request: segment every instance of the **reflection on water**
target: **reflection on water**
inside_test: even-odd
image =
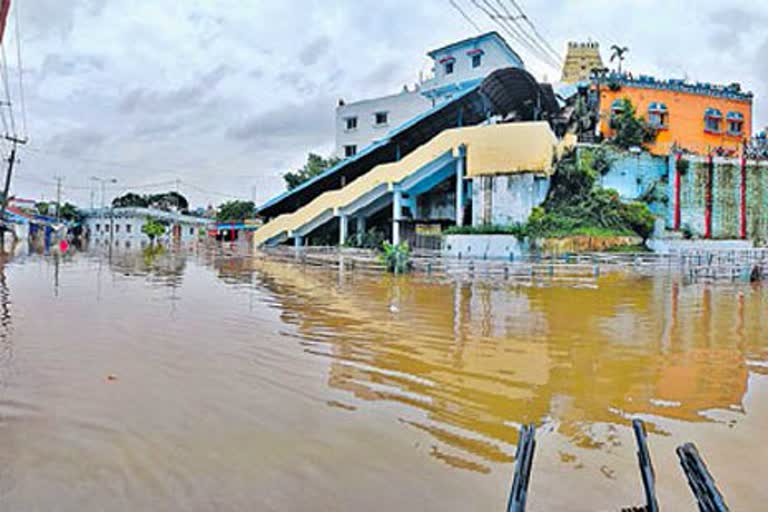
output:
[[[714,408],[741,411],[750,373],[766,373],[765,311],[765,298],[762,288],[681,287],[677,282],[612,275],[603,279],[598,289],[558,287],[503,289],[481,284],[437,284],[404,279],[351,279],[340,282],[333,275],[303,272],[281,265],[258,263],[262,283],[279,297],[280,307],[291,313],[284,318],[297,324],[309,352],[331,359],[328,384],[366,400],[392,400],[428,413],[429,424],[408,423],[460,451],[446,462],[464,467],[483,468],[482,461],[509,461],[519,424],[533,422],[555,428],[579,447],[601,448],[611,439],[595,435],[593,423],[628,423],[627,417],[642,414],[692,422],[716,421],[701,413]]]
[[[1,499],[19,510],[57,504],[67,510],[163,510],[356,510],[361,508],[419,510],[494,510],[504,506],[519,424],[533,422],[539,426],[540,437],[532,487],[534,510],[616,508],[641,501],[628,418],[643,417],[649,425],[662,502],[672,508],[690,505],[690,496],[674,459],[674,445],[691,438],[701,446],[734,508],[749,509],[768,496],[747,474],[768,469],[768,452],[763,448],[768,366],[764,289],[745,285],[685,286],[668,277],[642,278],[615,273],[601,277],[597,288],[516,287],[440,282],[410,277],[364,276],[257,260],[238,247],[220,246],[152,252],[110,249],[58,257],[20,257],[0,267],[0,366],[14,369],[0,402],[0,431]],[[120,380],[106,385],[103,376],[114,371]]]

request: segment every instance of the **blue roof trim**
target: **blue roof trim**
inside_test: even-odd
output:
[[[707,108],[705,112],[705,117],[716,118],[722,118],[722,114],[720,110],[715,108]]]
[[[375,142],[367,146],[353,156],[344,159],[334,166],[329,168],[322,173],[304,182],[293,189],[288,190],[269,200],[260,206],[257,210],[261,210],[271,206],[310,186],[320,180],[335,172],[346,165],[359,159],[368,154],[375,149],[389,142],[389,139],[387,138]]]
[[[485,78],[482,77],[473,79],[458,83],[450,83],[436,88],[423,90],[421,94],[426,97],[432,99],[438,98],[450,92],[458,92],[462,93],[466,90],[470,89],[481,84],[484,79]]]
[[[418,115],[402,124],[389,133],[388,137],[393,137],[399,134],[417,124],[429,116],[458,100],[463,98],[473,92],[479,89],[481,82],[480,82],[460,92],[451,99],[437,104],[436,106],[423,113]]]
[[[322,173],[303,183],[291,190],[288,190],[269,200],[258,208],[259,211],[270,207],[284,200],[294,194],[310,186],[320,180],[336,172],[345,166],[359,159],[391,141],[392,137],[396,136],[443,108],[479,89],[480,85],[479,83],[458,94],[450,100],[440,103],[421,114],[418,115],[395,128],[387,134],[386,138],[377,141],[369,145],[353,156],[345,159]]]

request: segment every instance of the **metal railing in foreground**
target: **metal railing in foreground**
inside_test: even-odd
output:
[[[686,443],[676,449],[682,467],[698,505],[699,512],[729,512],[724,499],[693,443]],[[528,490],[531,478],[534,454],[536,445],[535,434],[535,425],[523,425],[520,430],[516,452],[513,482],[507,507],[507,512],[525,512],[528,498]],[[647,433],[644,422],[635,418],[631,423],[637,445],[637,457],[644,491],[645,505],[621,508],[622,512],[659,512],[659,507],[656,495],[655,473],[647,443]]]

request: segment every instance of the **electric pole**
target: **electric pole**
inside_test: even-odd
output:
[[[61,219],[60,211],[61,207],[61,199],[62,185],[63,177],[59,176],[54,176],[55,181],[56,180],[57,184],[56,217],[58,223]]]
[[[18,144],[26,144],[26,139],[21,139],[14,136],[5,135],[5,139],[13,143],[12,148],[8,160],[8,165],[5,182],[3,190],[2,205],[2,209],[0,212],[0,249],[4,250],[4,246],[6,226],[6,209],[8,204],[12,174],[16,158],[16,150]]]

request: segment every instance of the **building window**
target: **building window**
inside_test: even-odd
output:
[[[357,121],[358,121],[357,117],[350,117],[345,119],[346,130],[351,131],[351,130],[355,130],[357,127]]]
[[[740,136],[743,134],[744,118],[743,114],[736,112],[729,112],[726,119],[727,119],[728,135]]]
[[[474,54],[476,55],[472,55],[471,60],[472,58],[472,66],[473,68],[477,68],[481,66],[482,64],[482,54]]]
[[[611,109],[611,114],[615,116],[620,114],[624,112],[625,108],[625,101],[621,99],[617,99],[612,102]]]
[[[120,226],[121,225],[117,224],[113,227],[115,228],[115,233],[118,233],[120,230]]]
[[[194,227],[190,227],[189,230],[189,235],[192,236],[194,235]]]
[[[653,102],[649,105],[648,114],[648,119],[649,123],[653,128],[660,129],[668,129],[669,115],[667,107],[664,103]]]
[[[625,100],[621,99],[616,99],[611,103],[610,113],[609,126],[612,130],[616,128],[615,122],[616,118],[620,116],[625,110],[626,104]]]
[[[718,109],[710,108],[705,111],[705,131],[709,133],[721,133],[722,113]]]
[[[444,64],[445,74],[448,75],[453,74],[454,70],[454,63],[453,61],[449,61]]]
[[[101,228],[100,224],[96,223],[98,224],[95,224],[95,230],[96,232],[100,232],[100,226]]]
[[[349,157],[354,156],[357,152],[357,146],[355,145],[345,145],[344,147],[344,151],[345,157]]]
[[[379,126],[388,124],[388,113],[386,112],[378,112],[376,113],[375,114],[375,125]]]
[[[131,228],[133,227],[129,224],[126,224],[125,229],[126,227],[126,233],[131,233]]]

